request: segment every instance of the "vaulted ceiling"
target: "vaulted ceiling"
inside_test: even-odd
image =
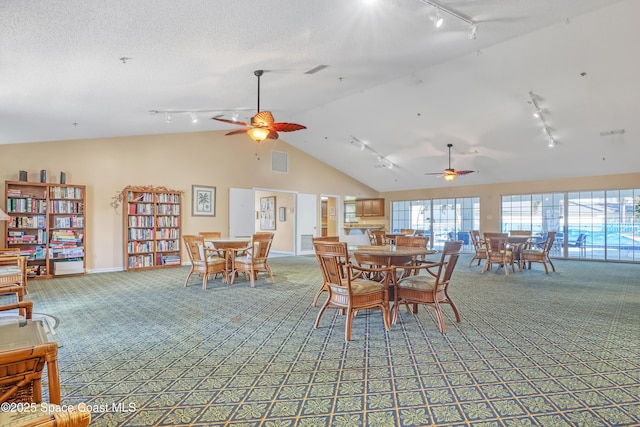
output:
[[[305,124],[306,130],[280,134],[281,139],[379,191],[639,172],[638,128],[640,80],[637,76],[640,60],[634,42],[640,39],[640,2],[632,0],[367,0],[215,0],[86,1],[82,0],[3,0],[0,5],[0,144],[121,136],[238,129],[234,126],[209,119],[219,114],[248,121],[257,111],[257,80],[253,72],[262,68],[260,107],[272,111],[277,121]],[[448,165],[447,144],[452,144],[452,168],[477,171],[450,182],[424,173],[443,171]],[[430,18],[437,10],[430,3],[442,6],[443,27],[435,29]],[[534,116],[532,97],[543,112],[544,123]],[[231,136],[240,144],[256,144],[245,135]],[[552,148],[542,129],[545,124],[557,144]],[[469,38],[469,21],[477,26],[476,38]],[[193,124],[190,112],[199,120]],[[306,73],[323,64],[317,72]]]

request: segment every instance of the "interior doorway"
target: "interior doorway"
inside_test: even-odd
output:
[[[320,236],[334,236],[338,235],[338,231],[340,219],[341,211],[339,204],[339,198],[335,196],[323,195],[321,197],[321,231]]]

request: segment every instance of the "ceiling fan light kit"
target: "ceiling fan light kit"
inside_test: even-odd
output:
[[[250,123],[241,122],[236,120],[235,116],[233,120],[224,119],[217,116],[211,119],[227,123],[246,127],[243,129],[229,132],[225,135],[234,135],[246,132],[253,141],[261,142],[267,139],[278,139],[278,132],[289,132],[306,129],[306,127],[298,124],[282,122],[275,122],[271,111],[260,111],[260,77],[264,74],[264,70],[256,70],[254,73],[258,80],[257,87],[257,111],[256,115],[252,117]]]

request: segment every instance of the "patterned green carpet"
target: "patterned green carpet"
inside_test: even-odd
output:
[[[355,317],[351,343],[344,342],[344,318],[333,311],[326,312],[317,331],[312,326],[319,308],[309,305],[322,280],[315,257],[284,257],[271,260],[276,282],[274,286],[263,275],[253,290],[243,278],[230,287],[215,279],[204,292],[197,277],[188,288],[182,287],[188,268],[96,274],[29,283],[36,311],[58,317],[59,362],[63,404],[87,403],[93,410],[93,426],[520,426],[640,426],[640,265],[557,261],[558,273],[544,274],[541,267],[506,277],[501,270],[479,274],[480,267],[467,268],[468,257],[462,257],[454,275],[451,293],[464,317],[459,325],[445,306],[447,335],[439,333],[431,309],[421,307],[417,317],[401,310],[402,320],[385,333],[379,311],[361,312]]]

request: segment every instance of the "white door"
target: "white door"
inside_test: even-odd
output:
[[[317,220],[317,196],[314,194],[296,194],[296,255],[305,255],[314,253],[312,241],[312,237],[316,236]]]
[[[256,213],[254,189],[230,188],[229,199],[229,237],[251,237],[255,231],[255,217]]]

